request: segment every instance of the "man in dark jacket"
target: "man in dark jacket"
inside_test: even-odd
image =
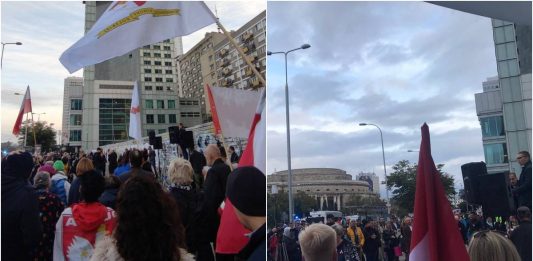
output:
[[[105,175],[106,161],[107,163],[105,156],[104,156],[101,148],[97,148],[97,152],[93,155],[93,163],[94,167],[102,173],[102,175]]]
[[[514,244],[522,260],[523,261],[532,261],[532,235],[531,214],[530,210],[526,207],[519,207],[517,211],[520,224],[517,228],[512,231],[510,237],[511,240]]]
[[[150,172],[146,171],[141,168],[142,162],[142,152],[136,149],[134,149],[129,153],[129,157],[131,166],[131,170],[119,176],[119,178],[122,184],[126,182],[130,177],[139,175],[143,175],[150,176],[154,178],[155,178],[154,174]]]
[[[232,164],[240,162],[239,161],[239,157],[238,155],[235,151],[235,150],[234,146],[229,146],[229,151],[228,151],[230,155],[230,161]]]
[[[189,156],[187,150],[186,142],[185,138],[186,134],[186,130],[183,124],[181,123],[179,123],[178,130],[178,142],[183,154],[183,158],[189,160]]]
[[[202,170],[205,165],[206,167],[206,159],[204,155],[196,150],[192,147],[189,149],[191,153],[190,156],[190,162],[193,168],[194,174],[193,178],[195,187],[200,190],[203,186],[203,181]]]
[[[14,152],[2,161],[1,178],[2,192],[1,221],[2,225],[1,234],[2,238],[1,243],[1,260],[30,260],[32,253],[36,248],[41,238],[42,227],[39,215],[39,205],[37,195],[34,189],[28,181],[33,165],[32,156],[26,152]]]
[[[112,151],[108,154],[109,170],[109,174],[111,175],[113,174],[115,169],[116,169],[118,165],[118,160],[117,162],[118,157],[116,152],[114,150],[110,150]]]
[[[205,194],[204,208],[207,216],[207,223],[205,227],[207,228],[209,241],[215,243],[218,229],[220,222],[218,211],[220,204],[224,201],[226,190],[226,184],[228,176],[231,171],[230,167],[224,163],[224,162],[221,158],[219,148],[214,144],[209,144],[204,153],[207,164],[210,168],[207,173],[204,184],[204,188],[203,190]],[[219,259],[217,254],[217,260]]]
[[[522,169],[519,180],[517,184],[517,188],[513,190],[513,194],[517,196],[518,200],[518,207],[525,206],[531,209],[532,205],[531,196],[532,198],[532,165],[529,152],[525,151],[521,151],[517,154],[517,158],[518,163],[522,166]]]

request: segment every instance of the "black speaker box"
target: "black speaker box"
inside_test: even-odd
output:
[[[185,131],[183,134],[182,140],[181,141],[186,148],[190,148],[194,146],[193,132],[191,131]]]
[[[149,137],[149,144],[151,145],[155,145],[155,140],[156,136],[155,131],[151,130],[153,131],[149,131],[148,135]]]
[[[162,142],[162,137],[155,137],[154,149],[163,149]]]
[[[172,126],[168,127],[168,129],[170,142],[171,144],[175,144],[179,143],[179,130],[177,126]]]
[[[477,195],[480,200],[482,207],[484,217],[494,217],[499,216],[504,217],[508,217],[514,213],[515,206],[508,177],[505,173],[499,173],[495,174],[490,174],[478,177],[478,190],[479,194]]]
[[[486,164],[483,162],[473,162],[462,165],[461,168],[464,185],[464,189],[466,201],[471,204],[482,204],[478,196],[480,191],[478,191],[479,185],[478,180],[479,176],[486,175],[487,173]]]

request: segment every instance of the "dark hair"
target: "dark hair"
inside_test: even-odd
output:
[[[147,149],[146,148],[142,151],[142,155],[143,161],[148,161],[149,155],[149,153]]]
[[[69,159],[65,156],[61,158],[61,160],[65,166],[67,163],[68,163]]]
[[[530,157],[530,153],[527,151],[521,151],[517,153],[527,157],[528,159],[532,159]]]
[[[105,188],[105,180],[101,173],[95,170],[96,169],[92,169],[85,172],[80,176],[77,177],[80,178],[80,193],[81,199],[88,203],[97,202],[100,196],[103,192]]]
[[[131,151],[129,155],[130,161],[130,162],[133,168],[134,167],[138,168],[141,166],[142,162],[142,154],[139,150],[135,149]]]
[[[120,165],[124,165],[128,164],[130,159],[129,160],[129,155],[130,151],[128,150],[126,150],[123,154],[119,160],[120,164],[119,162]]]
[[[162,189],[159,183],[155,182],[153,178],[146,176],[131,176],[122,186],[117,198],[117,224],[114,236],[117,242],[117,248],[120,255],[126,260],[180,260],[180,252],[178,247],[185,248],[184,232],[177,206],[174,200],[166,193]]]
[[[517,209],[517,213],[518,219],[522,221],[522,220],[526,218],[529,219],[531,216],[531,212],[528,207],[524,206],[522,206]]]
[[[219,146],[220,155],[222,158],[226,158],[227,156],[225,148],[223,146]]]
[[[112,175],[110,176],[105,177],[105,189],[119,188],[122,182],[121,181],[118,176]]]

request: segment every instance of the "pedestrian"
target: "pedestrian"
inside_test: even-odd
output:
[[[39,202],[39,216],[42,224],[43,232],[37,249],[34,253],[33,258],[35,260],[52,260],[53,256],[53,246],[55,234],[56,223],[61,215],[62,211],[64,210],[64,206],[59,197],[54,194],[49,192],[50,184],[50,173],[41,171],[37,173],[34,178],[34,185]]]
[[[470,240],[473,234],[484,229],[483,223],[481,221],[479,215],[476,214],[478,213],[473,212],[469,214],[468,230],[468,239]]]
[[[133,149],[133,150],[129,152],[129,160],[131,167],[132,168],[128,171],[119,176],[121,183],[125,183],[129,178],[134,176],[143,175],[148,176],[155,179],[155,175],[151,172],[149,172],[141,168],[142,162],[142,152],[136,149]]]
[[[115,210],[116,208],[116,199],[121,185],[121,181],[120,180],[117,176],[112,175],[110,176],[105,177],[105,188],[101,196],[100,196],[98,201],[107,207],[111,208]]]
[[[467,228],[464,224],[462,220],[460,219],[460,215],[458,214],[454,214],[454,217],[458,224],[458,229],[463,239],[465,245],[469,244],[468,243],[468,239],[467,235],[468,233]]]
[[[108,155],[109,169],[109,173],[110,175],[114,174],[114,172],[118,165],[117,158],[117,153],[114,151],[116,150],[111,150],[111,151]]]
[[[27,152],[14,151],[2,160],[1,169],[2,200],[1,211],[1,260],[31,260],[32,255],[38,246],[42,233],[42,227],[39,215],[39,204],[37,195],[28,180],[31,174],[33,163],[32,156]]]
[[[117,199],[117,219],[116,228],[111,235],[106,235],[101,241],[97,243],[91,260],[95,261],[106,260],[181,260],[185,261],[194,260],[194,257],[185,250],[186,245],[184,235],[184,231],[176,203],[161,187],[153,178],[140,175],[130,177],[122,186]]]
[[[84,173],[90,170],[93,170],[94,168],[93,164],[91,160],[85,157],[80,159],[78,163],[76,164],[76,168],[75,175],[69,190],[68,199],[68,205],[66,206],[71,206],[76,203],[80,202],[80,191],[79,189],[80,185],[80,181],[79,177]]]
[[[233,164],[238,164],[240,158],[238,154],[236,152],[234,146],[229,146],[229,151],[228,151],[230,155],[230,162]]]
[[[101,148],[97,148],[97,150],[95,154],[93,154],[92,161],[93,159],[93,164],[95,167],[95,169],[99,170],[101,173],[101,175],[105,176],[106,171],[105,173],[106,165],[107,161],[105,156]]]
[[[66,206],[68,205],[68,195],[71,184],[68,182],[68,178],[64,172],[64,166],[62,161],[60,160],[56,160],[58,161],[54,162],[53,167],[56,171],[56,174],[52,176],[51,181],[52,182],[50,192],[51,192],[57,195],[61,199],[62,203]]]
[[[363,246],[363,250],[367,261],[379,261],[379,249],[381,245],[381,237],[379,233],[377,225],[375,221],[369,221],[366,225],[363,231],[365,238],[365,243]]]
[[[387,261],[398,261],[400,256],[396,254],[401,252],[399,249],[399,239],[395,230],[394,231],[393,223],[394,222],[390,221],[386,223],[385,228],[382,235],[384,244],[384,250],[385,254],[387,257]]]
[[[345,229],[339,224],[335,224],[331,226],[336,232],[336,245],[337,257],[337,261],[360,261],[359,254],[355,247],[350,240],[346,239],[345,234]]]
[[[513,193],[518,199],[518,207],[525,206],[531,209],[532,207],[532,163],[530,157],[530,153],[527,151],[520,151],[517,155],[516,159],[518,163],[522,166],[522,170],[516,187],[513,191]]]
[[[361,228],[357,225],[358,220],[350,220],[349,226],[347,229],[347,234],[350,239],[352,243],[356,248],[359,254],[359,259],[363,261],[363,250],[362,248],[364,244],[365,240],[365,238]]]
[[[520,224],[515,230],[510,233],[510,239],[515,246],[522,260],[523,261],[532,261],[532,232],[531,215],[531,211],[527,207],[523,206],[517,209],[517,213]]]
[[[178,130],[178,142],[183,154],[183,158],[187,160],[189,160],[189,156],[187,151],[186,136],[186,130],[183,124],[184,123],[179,123]]]
[[[54,243],[54,261],[69,260],[85,260],[89,259],[97,241],[101,240],[105,234],[109,234],[114,230],[116,218],[113,209],[106,207],[97,201],[104,189],[105,183],[104,178],[98,170],[94,169],[86,172],[79,176],[80,182],[80,188],[81,202],[73,205],[65,209],[62,214],[56,225],[56,233]],[[141,210],[146,212],[146,209]]]
[[[337,261],[336,240],[336,236],[335,231],[331,227],[324,224],[312,224],[300,233],[299,237],[299,241],[302,249],[302,254],[306,261]]]
[[[193,146],[189,149],[190,151],[190,162],[193,168],[194,172],[194,183],[197,189],[202,189],[204,181],[203,177],[202,172],[203,167],[206,166],[206,159],[204,155],[197,150],[195,150]]]
[[[521,261],[520,257],[515,247],[511,241],[503,236],[499,232],[487,230],[483,230],[475,233],[470,241],[468,248],[468,252],[470,257],[470,261]]]
[[[412,229],[412,219],[409,217],[405,217],[402,223],[401,228],[402,239],[401,240],[401,246],[402,252],[406,253],[406,259],[404,260],[408,261],[409,260],[410,248],[411,237]]]
[[[511,191],[515,190],[517,187],[518,179],[515,172],[509,172],[508,175],[510,186]],[[512,196],[513,201],[514,205],[514,209],[518,208],[518,199],[517,195],[513,193]]]
[[[129,163],[129,150],[126,150],[123,154],[119,160],[119,164],[117,168],[115,170],[114,175],[118,176],[119,177],[125,173],[131,170],[131,167]]]

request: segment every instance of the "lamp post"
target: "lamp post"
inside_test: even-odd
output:
[[[14,45],[22,45],[22,43],[20,42],[4,43],[2,41],[1,45],[2,43],[2,48],[0,60],[0,69],[2,68],[3,56],[5,45],[13,44]]]
[[[382,151],[382,155],[384,171],[385,181],[386,187],[387,185],[387,176],[385,159],[384,148],[383,135],[381,130],[380,127],[374,124],[368,123],[359,123],[359,126],[365,126],[369,125],[374,126],[379,130],[381,139]],[[390,206],[389,191],[387,186],[386,188],[386,194],[387,200],[388,214],[390,214]]]
[[[46,114],[46,112],[42,113],[34,113],[32,112],[33,115],[38,115],[38,122],[40,122],[40,115]]]
[[[419,152],[419,150],[413,150],[409,149],[409,150],[406,151],[408,152]]]
[[[289,196],[288,194],[289,200],[289,222],[293,221],[294,208],[292,190],[292,181],[291,160],[290,137],[290,130],[289,107],[289,103],[288,80],[287,59],[287,55],[291,52],[302,49],[306,49],[312,47],[308,44],[304,44],[300,47],[284,52],[278,51],[280,52],[272,52],[268,51],[266,55],[279,54],[284,54],[285,60],[285,75],[286,80],[285,89],[286,117],[287,149],[288,171],[288,190]]]

